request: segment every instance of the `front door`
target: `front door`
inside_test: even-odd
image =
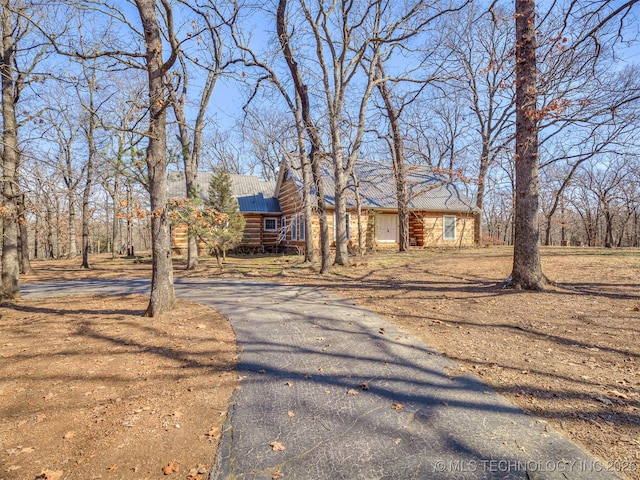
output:
[[[376,229],[376,241],[383,243],[398,243],[398,216],[395,214],[381,214],[377,216]]]

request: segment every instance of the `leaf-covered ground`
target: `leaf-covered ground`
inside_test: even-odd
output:
[[[214,259],[204,259],[196,272],[184,272],[182,260],[175,261],[176,276],[247,276],[327,288],[385,316],[458,362],[460,368],[450,373],[473,372],[527,411],[542,417],[605,461],[604,465],[629,478],[640,479],[640,250],[613,250],[582,248],[542,249],[543,270],[556,283],[541,293],[504,290],[500,282],[510,274],[511,252],[508,248],[450,251],[415,251],[405,254],[386,253],[355,258],[351,267],[338,267],[324,277],[295,256],[229,257],[221,273]],[[223,319],[217,328],[204,321],[201,307],[185,305],[167,316],[167,325],[140,316],[146,304],[143,299],[96,298],[18,302],[25,308],[2,308],[2,329],[11,332],[0,341],[0,437],[11,440],[0,451],[0,479],[34,478],[44,470],[70,472],[90,463],[97,478],[166,478],[163,469],[180,479],[204,469],[213,457],[218,426],[209,420],[222,417],[234,381],[232,335]],[[149,261],[95,256],[93,271],[80,270],[78,261],[34,262],[36,273],[24,279],[28,281],[96,277],[150,277]],[[75,419],[82,423],[98,447],[91,449]],[[127,344],[128,338],[144,333],[153,336]],[[189,354],[198,361],[186,367],[184,362]],[[176,357],[172,352],[178,347],[187,349]],[[207,356],[215,344],[221,351]],[[83,474],[62,478],[93,478]],[[202,446],[201,454],[187,455]],[[121,390],[104,391],[110,385]],[[204,398],[216,404],[204,406]],[[99,355],[100,346],[109,348]]]
[[[230,394],[237,383],[235,368],[235,338],[227,321],[209,308],[180,301],[175,311],[153,319],[142,317],[147,301],[141,296],[110,297],[93,295],[39,300],[22,300],[0,306],[2,337],[0,341],[0,479],[153,479],[173,475],[178,478],[205,479],[212,462]]]
[[[461,366],[450,374],[472,372],[527,411],[548,420],[552,425],[605,461],[604,466],[631,478],[640,479],[640,252],[636,250],[543,249],[543,271],[556,283],[541,293],[504,290],[501,283],[510,274],[511,252],[506,249],[410,254],[404,259],[399,255],[389,255],[386,260],[364,258],[354,267],[337,269],[325,280],[306,280],[304,275],[285,274],[286,281],[318,283],[382,315],[441,351]]]

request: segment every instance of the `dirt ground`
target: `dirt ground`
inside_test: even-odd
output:
[[[175,261],[176,276],[241,276],[269,278],[287,283],[319,286],[331,290],[377,312],[446,354],[461,366],[450,375],[472,372],[527,411],[546,419],[558,429],[604,460],[603,466],[631,478],[640,480],[640,250],[572,248],[543,249],[543,271],[556,283],[541,293],[504,290],[501,283],[510,272],[511,250],[507,248],[378,254],[355,259],[351,267],[336,267],[331,274],[320,276],[296,256],[230,257],[221,273],[214,260],[205,259],[196,272],[184,272],[182,260]],[[177,478],[194,478],[210,464],[229,395],[236,381],[231,331],[227,323],[203,307],[183,305],[159,321],[139,317],[146,304],[142,298],[91,298],[20,302],[1,308],[3,336],[0,346],[0,413],[0,479],[32,479],[46,470],[65,472],[61,478],[163,478],[162,468],[174,461],[181,463]],[[99,277],[150,276],[150,262],[94,257],[94,268],[88,272],[77,268],[78,261],[34,262],[36,272],[22,281]]]
[[[214,456],[229,397],[238,381],[235,371],[235,338],[229,323],[210,308],[181,301],[173,312],[151,319],[142,317],[148,300],[141,296],[112,297],[93,295],[39,300],[22,300],[1,306],[0,375],[0,479],[128,479],[182,478],[193,480],[206,478]]]
[[[337,293],[379,313],[441,351],[460,365],[459,371],[450,373],[472,372],[528,412],[547,419],[555,427],[602,459],[605,467],[634,479],[640,479],[640,251],[565,249],[543,249],[543,272],[557,284],[542,293],[522,292],[502,289],[503,281],[511,271],[511,250],[501,249],[413,254],[406,256],[394,255],[376,260],[363,259],[355,267],[338,269],[323,285]],[[300,274],[294,282],[319,283]],[[294,276],[285,274],[288,282]]]

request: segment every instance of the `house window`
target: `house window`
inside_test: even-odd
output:
[[[306,232],[305,215],[303,214],[299,214],[298,219],[298,238],[301,242],[302,241],[306,239]]]
[[[291,240],[296,242],[297,238],[297,215],[292,215],[291,218],[290,222],[291,228]]]
[[[351,240],[351,227],[350,222],[351,224],[350,218],[350,214],[346,213],[345,217],[346,227],[346,236],[347,240]],[[337,237],[336,232],[337,230],[334,226],[334,239],[335,241]],[[336,216],[335,212],[334,215],[334,225],[337,225]]]
[[[456,216],[444,216],[443,221],[443,240],[456,240]]]
[[[263,221],[263,225],[264,231],[268,231],[270,232],[277,231],[278,229],[278,225],[277,218],[269,217],[265,217]]]

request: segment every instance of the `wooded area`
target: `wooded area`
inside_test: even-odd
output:
[[[409,229],[404,171],[406,165],[423,164],[462,184],[481,210],[481,222],[474,222],[481,244],[515,244],[514,275],[519,264],[529,273],[539,268],[538,245],[640,246],[640,71],[636,0],[626,2],[566,0],[545,5],[523,0],[513,2],[453,0],[430,2],[282,0],[263,5],[208,0],[62,1],[2,0],[2,180],[3,189],[2,296],[19,296],[18,271],[29,271],[29,259],[75,257],[89,268],[91,253],[133,254],[138,251],[153,251],[154,271],[149,316],[172,307],[173,298],[166,189],[167,170],[184,171],[189,198],[196,198],[192,183],[198,170],[224,169],[274,180],[281,160],[296,151],[305,176],[305,208],[317,210],[320,219],[322,272],[337,264],[347,264],[344,191],[357,159],[393,161],[398,193],[400,250],[408,249]],[[324,195],[334,197],[337,217],[335,258],[329,247]],[[325,192],[318,162],[329,160],[334,165],[335,191]],[[530,279],[514,278],[515,288],[543,288],[542,271]],[[197,243],[191,241],[187,268],[197,266]]]

